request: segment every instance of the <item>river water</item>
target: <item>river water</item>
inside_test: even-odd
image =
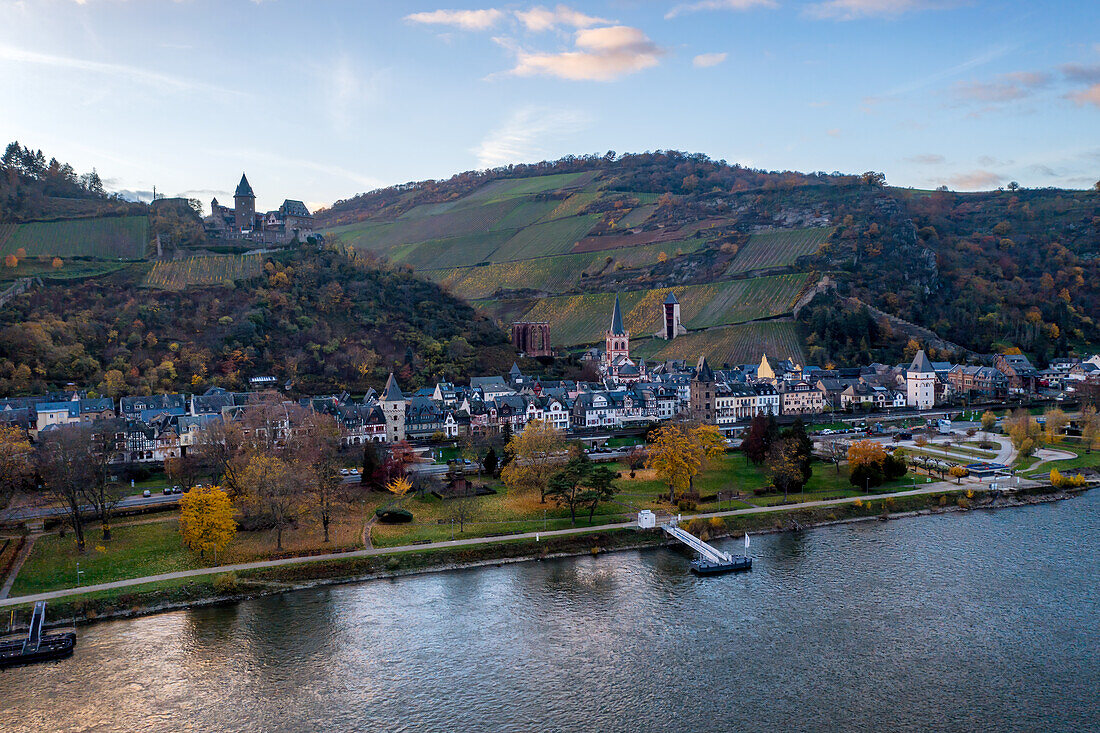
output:
[[[688,573],[688,556],[664,549],[458,571],[296,592],[230,606],[98,624],[82,629],[72,660],[0,673],[0,731],[490,731],[773,731],[808,730],[911,731],[1080,731],[1100,729],[1100,490],[1078,499],[1024,508],[848,525],[754,538],[752,573],[700,579]]]

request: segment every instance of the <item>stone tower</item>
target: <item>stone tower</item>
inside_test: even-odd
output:
[[[681,322],[680,309],[680,304],[673,293],[670,291],[662,306],[662,325],[661,330],[654,334],[655,337],[667,340],[671,340],[680,335],[684,335],[688,332]]]
[[[715,376],[704,355],[699,360],[693,377],[690,383],[690,406],[692,419],[703,424],[716,424],[716,409]]]
[[[244,173],[234,193],[234,199],[235,227],[240,231],[250,230],[254,227],[255,215],[255,195]]]
[[[618,357],[622,356],[629,360],[629,332],[624,328],[618,294],[616,294],[610,328],[605,334],[605,365],[610,369]]]
[[[393,373],[391,371],[379,402],[386,420],[386,441],[391,443],[404,440],[406,436],[405,427],[405,398],[397,383]]]

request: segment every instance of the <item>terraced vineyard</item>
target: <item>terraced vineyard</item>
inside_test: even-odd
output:
[[[144,258],[149,237],[147,217],[140,216],[74,219],[46,222],[35,222],[20,224],[4,241],[0,241],[0,256],[14,253],[20,248],[24,249],[27,257],[85,257],[118,260],[138,260]]]
[[[639,343],[634,350],[639,356],[659,361],[674,359],[694,361],[704,354],[715,367],[725,364],[758,364],[763,354],[767,354],[770,360],[775,361],[790,358],[801,365],[805,363],[801,338],[793,321],[767,321],[742,324],[689,333],[670,341],[652,339]]]
[[[576,242],[583,238],[597,221],[599,217],[582,215],[570,217],[533,225],[520,230],[489,257],[490,261],[497,262],[526,259],[567,253],[571,251]]]
[[[662,252],[669,257],[693,251],[703,246],[706,242],[700,238],[604,252],[549,257],[497,263],[473,267],[421,270],[420,274],[444,286],[460,297],[467,299],[487,298],[498,290],[534,289],[552,293],[564,293],[577,286],[584,274],[593,275],[622,268],[629,268],[656,264]],[[412,263],[407,258],[400,261]]]
[[[669,292],[673,292],[680,302],[684,325],[691,330],[744,322],[787,313],[810,279],[808,274],[800,273],[753,279],[627,292],[619,296],[626,326],[634,335],[643,336],[655,332],[660,326],[660,305]],[[564,347],[599,342],[603,337],[615,297],[614,293],[591,293],[579,295],[512,301],[477,301],[477,306],[506,322],[509,318],[536,321],[550,321],[553,342]],[[522,318],[512,315],[522,311]]]
[[[776,230],[754,233],[737,254],[726,273],[730,275],[749,271],[794,265],[799,257],[816,253],[823,245],[834,229],[830,227],[815,227],[802,229]]]
[[[4,245],[8,239],[15,231],[18,225],[13,223],[0,223],[0,252],[4,252]]]
[[[250,279],[262,275],[265,256],[258,254],[247,255],[205,256],[191,258],[184,260],[156,261],[142,284],[147,287],[169,290],[182,290],[189,286],[214,285],[223,285],[238,280]]]

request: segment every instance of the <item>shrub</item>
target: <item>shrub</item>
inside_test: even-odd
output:
[[[856,466],[851,469],[850,476],[850,483],[857,488],[867,488],[879,486],[883,481],[884,475],[880,464],[874,463],[865,463]]]
[[[709,524],[712,529],[719,530],[726,530],[726,525],[724,520],[720,517],[713,517],[709,519]]]
[[[677,504],[677,508],[681,511],[692,511],[696,509],[696,502],[689,499],[681,499]]]
[[[956,501],[957,506],[964,509],[969,509],[970,505],[970,502],[968,498],[960,495]]]
[[[213,584],[214,589],[220,593],[232,593],[237,591],[239,587],[239,583],[237,575],[233,572],[220,574],[215,577]]]
[[[407,510],[401,509],[384,509],[380,508],[376,510],[376,515],[381,523],[386,524],[408,523],[413,521],[413,514]]]

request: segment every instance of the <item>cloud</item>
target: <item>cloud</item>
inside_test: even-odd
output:
[[[1086,89],[1068,94],[1067,98],[1075,102],[1080,106],[1091,104],[1100,107],[1100,82]]]
[[[516,66],[508,73],[519,76],[547,75],[574,81],[609,81],[658,65],[660,57],[667,51],[653,43],[640,29],[624,26],[607,27],[579,30],[575,37],[576,50],[558,53],[526,52],[518,49]]]
[[[666,13],[665,18],[670,19],[682,14],[708,10],[725,10],[742,11],[752,9],[756,7],[773,8],[779,7],[775,0],[700,0],[700,1],[676,5]]]
[[[528,106],[513,112],[503,124],[489,132],[473,151],[481,167],[488,168],[514,162],[544,159],[547,155],[546,144],[578,132],[589,124],[588,116],[580,112],[565,110],[555,110]]]
[[[839,137],[841,134],[841,130],[838,128],[833,128],[826,131],[826,134],[831,137]]]
[[[725,51],[718,53],[707,53],[696,55],[693,59],[693,65],[698,68],[705,68],[715,66],[725,61],[728,55]]]
[[[541,32],[555,29],[560,26],[566,26],[578,29],[587,28],[596,25],[606,25],[615,22],[610,20],[588,15],[564,5],[559,4],[552,10],[539,5],[526,11],[515,11],[516,18],[531,32]]]
[[[389,75],[385,70],[377,71],[369,71],[361,69],[349,54],[341,54],[331,59],[324,65],[319,65],[314,69],[317,80],[316,88],[321,94],[321,104],[327,113],[333,128],[339,131],[348,131],[366,106],[378,102]]]
[[[896,16],[910,12],[943,8],[956,4],[947,0],[828,0],[810,5],[804,11],[806,15],[821,19],[850,20],[867,17]]]
[[[439,10],[415,13],[405,16],[405,20],[415,23],[430,25],[442,25],[455,27],[464,30],[486,30],[497,24],[505,16],[501,10],[491,8],[479,10]]]
[[[953,93],[956,98],[966,102],[978,102],[989,103],[1008,102],[1023,99],[1032,95],[1035,91],[1048,85],[1052,79],[1046,72],[1011,72],[1000,75],[992,82],[959,82],[954,86]]]
[[[1061,71],[1068,80],[1087,84],[1100,83],[1100,65],[1096,65],[1086,66],[1078,64],[1068,64],[1061,67]]]
[[[946,162],[944,156],[937,154],[922,154],[907,158],[908,161],[914,163],[922,165],[940,165]]]
[[[20,64],[35,65],[93,73],[140,83],[159,88],[167,88],[177,91],[198,91],[237,95],[242,94],[236,91],[183,78],[151,71],[145,68],[35,52],[0,44],[0,61],[7,61]]]
[[[974,190],[988,190],[998,187],[1005,180],[1002,176],[986,170],[976,170],[958,174],[948,179],[948,181],[955,189]]]

